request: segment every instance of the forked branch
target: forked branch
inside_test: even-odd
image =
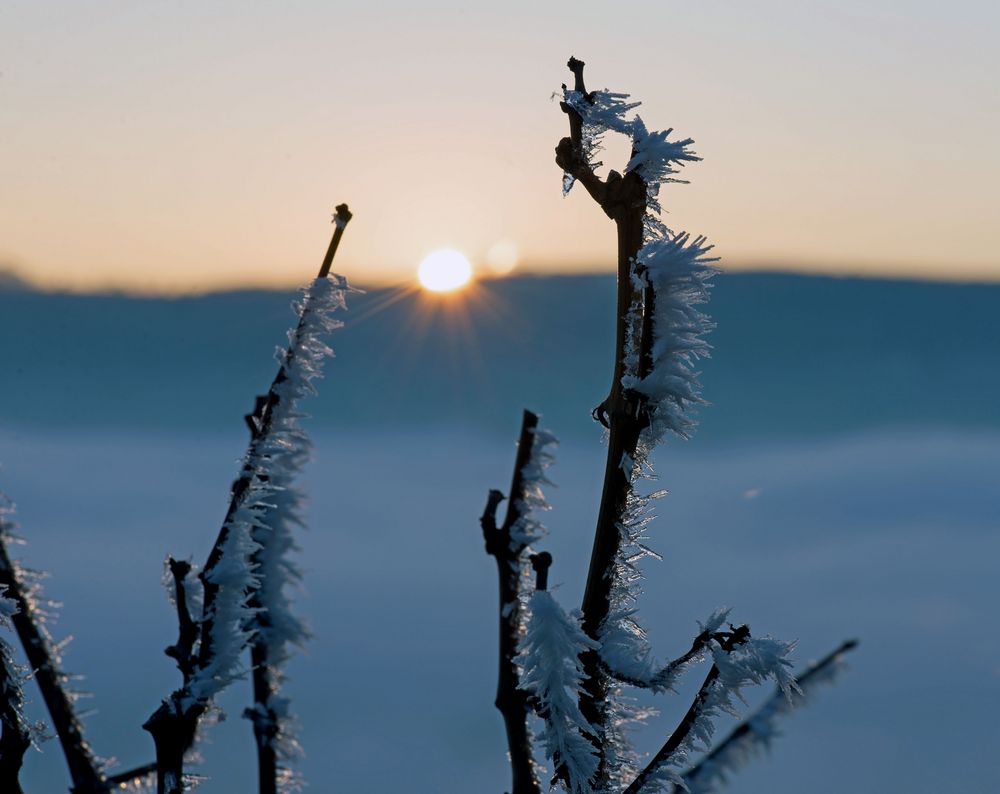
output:
[[[231,540],[230,531],[251,506],[252,491],[261,486],[257,464],[265,455],[265,446],[269,443],[278,408],[284,398],[284,385],[289,379],[288,371],[311,327],[309,313],[313,308],[306,300],[282,363],[265,397],[258,399],[254,412],[247,418],[251,439],[243,469],[232,487],[229,506],[219,533],[199,577],[203,588],[203,601],[201,619],[194,624],[182,597],[189,568],[171,566],[178,597],[179,641],[166,652],[177,660],[183,676],[183,685],[166,699],[143,726],[153,737],[157,753],[158,794],[177,794],[184,790],[184,756],[193,744],[199,721],[209,707],[212,694],[229,681],[215,663],[219,650],[216,646],[218,601],[223,588],[219,576],[219,569],[245,566],[247,575],[230,600],[253,608],[253,589],[252,560],[226,560],[228,554],[242,543],[238,536]],[[338,205],[334,219],[335,229],[316,280],[326,280],[336,251],[351,214],[346,205]],[[262,779],[276,779],[276,766],[269,761],[268,752],[258,752]],[[265,708],[272,708],[267,696],[271,689],[255,687],[255,709],[262,699],[267,701]],[[269,738],[255,730],[259,751],[271,746]],[[226,627],[226,632],[246,632],[247,626]],[[256,523],[256,516],[241,518],[242,525]],[[196,641],[191,628],[196,625]],[[258,669],[265,669],[266,659]]]
[[[858,640],[847,640],[830,653],[795,676],[800,691],[790,699],[779,688],[760,708],[744,719],[708,753],[680,776],[689,789],[694,783],[700,783],[696,790],[706,790],[705,783],[722,782],[736,767],[741,765],[754,753],[766,748],[774,734],[774,720],[804,703],[813,688],[824,681],[832,681],[845,654],[857,647]],[[672,788],[672,794],[680,794],[685,789],[675,784]]]
[[[679,724],[661,748],[622,794],[639,794],[661,771],[669,762],[671,758],[682,746],[691,734],[701,716],[705,713],[710,695],[720,675],[719,667],[713,664],[691,705]],[[717,635],[714,639],[720,640],[720,647],[727,653],[732,652],[737,646],[745,643],[750,637],[749,628],[744,625],[722,635]]]
[[[556,150],[556,162],[567,173],[582,183],[604,212],[615,221],[617,229],[617,288],[615,357],[610,395],[594,410],[594,416],[609,429],[608,449],[602,493],[586,586],[582,605],[583,627],[588,636],[596,640],[609,611],[614,568],[620,545],[620,527],[624,521],[632,485],[631,473],[624,470],[623,461],[635,459],[641,433],[648,424],[644,395],[622,386],[633,328],[633,308],[642,302],[631,274],[635,260],[643,244],[644,217],[647,209],[647,185],[639,174],[633,170],[624,176],[612,171],[605,183],[595,175],[583,145],[583,117],[569,102],[562,102],[562,108],[569,118],[570,136],[561,140]],[[608,719],[607,711],[608,679],[596,650],[590,650],[582,658],[586,676],[580,709],[602,739]],[[567,65],[574,74],[574,89],[590,102],[584,83],[582,62],[572,57]],[[602,740],[601,761],[595,783],[602,786],[608,775]],[[650,347],[652,339],[638,341]]]
[[[524,410],[506,513],[502,526],[497,526],[497,510],[504,497],[500,491],[491,489],[480,521],[487,553],[496,559],[499,588],[498,616],[499,644],[498,678],[495,705],[504,719],[512,776],[512,794],[540,794],[541,790],[533,759],[528,723],[530,710],[527,693],[518,687],[518,673],[515,661],[521,629],[522,556],[527,545],[523,538],[511,533],[521,518],[525,495],[524,470],[531,457],[538,421],[537,414]]]

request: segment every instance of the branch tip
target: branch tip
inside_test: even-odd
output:
[[[352,218],[353,214],[346,203],[343,203],[336,206],[332,219],[332,223],[341,228],[345,227]]]
[[[336,205],[333,221],[335,228],[332,238],[318,274],[318,278],[326,278],[329,274],[333,259],[345,228],[353,216],[347,204]]]
[[[572,55],[567,63],[567,67],[574,73],[574,90],[585,95],[587,94],[584,82],[583,70],[585,65],[583,61],[576,59]]]
[[[552,555],[548,552],[542,552],[530,556],[531,566],[537,575],[536,582],[536,590],[547,590],[548,580],[548,573],[553,561]]]

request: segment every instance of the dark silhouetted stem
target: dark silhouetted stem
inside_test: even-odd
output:
[[[16,671],[8,668],[0,656],[0,791],[16,794],[23,794],[19,781],[19,775],[25,753],[31,744],[31,736],[23,722],[20,712],[23,707]]]
[[[344,231],[348,223],[353,216],[349,209],[347,204],[341,204],[336,207],[333,221],[335,228],[332,238],[318,274],[318,278],[326,278],[329,274],[332,263]]]
[[[546,551],[539,554],[532,555],[530,559],[533,570],[536,572],[536,590],[541,591],[546,591],[548,584],[548,574],[553,561],[552,555]]]
[[[741,722],[705,756],[696,764],[682,774],[682,778],[687,782],[695,780],[707,766],[728,750],[730,746],[747,736],[753,729],[752,725],[753,715]],[[857,647],[859,641],[851,639],[844,642],[837,648],[799,674],[795,677],[800,687],[805,688],[813,678],[824,672],[844,654]],[[772,696],[772,700],[785,697],[784,693],[779,690]],[[675,794],[679,794],[684,790],[676,785],[670,790]]]
[[[697,720],[704,710],[707,699],[720,674],[717,666],[713,664],[689,709],[677,727],[654,757],[622,794],[639,794],[645,786],[679,749],[691,732]],[[725,651],[730,652],[737,646],[745,643],[750,637],[748,626],[740,626],[732,631],[713,635],[720,643]]]
[[[83,736],[83,729],[64,685],[65,678],[56,665],[49,643],[39,626],[38,619],[26,597],[22,582],[18,579],[15,567],[6,550],[6,528],[0,520],[0,590],[6,589],[4,595],[17,603],[18,610],[10,619],[19,638],[49,714],[69,769],[74,794],[95,794],[106,791],[106,785],[90,748]]]
[[[184,790],[184,756],[190,748],[196,735],[198,722],[207,709],[207,705],[196,701],[188,706],[180,693],[174,693],[171,697],[164,701],[142,727],[152,735],[156,752],[157,788],[158,794],[181,794]]]
[[[643,243],[647,190],[646,182],[634,171],[623,176],[612,170],[604,182],[593,172],[582,146],[582,117],[564,101],[562,108],[570,120],[570,137],[562,139],[556,149],[556,163],[582,184],[608,217],[615,221],[617,230],[617,287],[615,356],[610,394],[594,411],[595,418],[609,428],[608,451],[601,499],[582,609],[584,631],[593,639],[597,639],[602,625],[609,613],[614,568],[620,545],[620,527],[624,520],[632,485],[631,476],[621,469],[623,458],[635,459],[641,433],[648,425],[645,397],[623,387],[631,310],[642,302],[632,278],[632,268]],[[580,706],[584,716],[597,730],[600,762],[594,785],[601,789],[607,782],[607,767],[603,741],[607,719],[608,681],[597,650],[587,650],[581,657],[585,675]],[[567,65],[574,74],[574,89],[587,97],[583,76],[583,63],[572,57]],[[641,361],[647,360],[652,341],[651,336],[639,339]]]
[[[278,717],[273,707],[273,699],[276,694],[276,683],[273,679],[276,652],[280,649],[272,648],[265,633],[259,632],[251,641],[250,648],[254,707],[243,712],[251,720],[257,752],[259,794],[276,794],[278,783],[278,756],[275,744],[280,728]],[[286,354],[284,365],[280,368],[266,396],[257,398],[253,418],[248,422],[251,432],[251,449],[269,435],[274,410],[280,402],[279,387],[287,378],[285,367],[292,359],[303,332],[309,307],[305,306],[296,330],[295,337]],[[353,216],[346,203],[336,206],[333,222],[335,229],[318,274],[318,278],[328,277],[333,260],[347,225]],[[247,601],[251,609],[260,610],[258,620],[266,626],[269,619],[256,593]],[[254,473],[245,471],[242,479],[249,485]]]
[[[498,529],[496,513],[503,494],[496,490],[490,491],[484,513],[480,520],[487,553],[495,557],[499,584],[498,622],[499,626],[499,669],[495,705],[503,717],[507,736],[512,775],[512,794],[541,794],[541,787],[535,771],[527,722],[530,710],[527,693],[519,688],[516,662],[520,622],[521,556],[525,545],[512,541],[511,530],[521,516],[520,508],[524,495],[523,469],[530,459],[539,417],[526,409],[523,415],[507,509],[503,524]]]
[[[246,464],[232,487],[229,507],[207,561],[199,575],[203,588],[202,620],[198,623],[198,645],[196,654],[191,654],[187,670],[178,663],[184,678],[184,686],[170,695],[142,726],[153,736],[157,757],[158,794],[173,794],[184,790],[183,757],[193,744],[199,720],[210,704],[195,699],[186,691],[193,672],[209,667],[213,656],[214,606],[219,590],[211,575],[221,560],[231,520],[242,506],[256,474],[252,464],[257,458],[257,449],[270,435],[274,419],[274,411],[280,401],[280,385],[288,379],[286,367],[293,359],[305,331],[307,314],[311,310],[307,303],[302,309],[302,313],[282,364],[266,395],[257,398],[254,411],[245,418],[251,433],[250,448],[246,457]],[[337,206],[334,218],[335,230],[317,277],[326,279],[345,228],[352,216],[346,204]],[[180,638],[178,644],[167,649],[168,656],[183,653],[186,619],[179,602],[178,611]],[[272,777],[276,776],[276,765],[270,764],[268,768]],[[252,607],[256,601],[252,594],[249,602]],[[259,693],[255,686],[255,701]]]

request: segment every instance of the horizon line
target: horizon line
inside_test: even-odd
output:
[[[280,292],[298,289],[308,282],[285,279],[268,280],[252,279],[242,283],[226,280],[214,284],[179,286],[175,288],[133,286],[113,283],[76,287],[70,284],[50,284],[28,277],[16,267],[0,267],[0,292],[24,292],[48,294],[108,296],[115,295],[127,297],[152,298],[194,297],[239,292]],[[744,261],[733,267],[720,266],[721,276],[781,275],[806,278],[914,283],[932,283],[993,286],[1000,285],[1000,266],[995,275],[965,272],[946,274],[938,270],[904,273],[883,269],[874,270],[857,264],[853,266],[825,266],[818,264],[807,267],[785,264],[748,262]],[[591,277],[615,277],[614,267],[608,266],[586,266],[570,271],[554,271],[527,265],[506,274],[484,272],[474,277],[474,281],[491,283],[520,279],[549,279]],[[371,291],[412,288],[417,285],[416,277],[405,279],[375,279],[371,281],[354,281],[347,277],[354,287]]]

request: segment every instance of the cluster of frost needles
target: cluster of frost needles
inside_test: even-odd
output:
[[[547,589],[549,554],[530,556],[539,578],[532,592],[529,577],[522,576],[523,621],[516,659],[520,687],[543,726],[534,733],[550,766],[551,782],[575,794],[625,794],[689,788],[707,794],[776,733],[775,722],[804,699],[788,659],[796,643],[751,634],[748,626],[729,623],[730,610],[719,609],[700,625],[689,650],[673,660],[657,660],[638,614],[643,558],[657,556],[647,544],[652,501],[666,492],[641,493],[640,481],[653,478],[651,453],[669,434],[688,440],[696,427],[695,409],[704,404],[697,365],[711,352],[705,335],[715,326],[704,311],[717,261],[705,239],[669,229],[661,220],[660,187],[679,181],[679,168],[699,159],[692,150],[693,140],[672,137],[672,130],[649,131],[627,94],[605,91],[587,92],[583,85],[583,63],[571,58],[569,65],[576,79],[574,89],[564,88],[562,108],[569,115],[571,137],[561,140],[556,159],[564,169],[565,194],[579,181],[618,226],[620,251],[629,251],[619,262],[619,342],[612,393],[594,412],[609,431],[608,468],[583,611],[565,611]],[[631,730],[654,711],[638,705],[628,689],[674,693],[681,676],[701,662],[708,671],[683,719],[652,758],[642,759],[629,741]],[[713,749],[717,721],[726,714],[738,718],[745,688],[769,681],[776,684],[776,695]],[[547,482],[540,465],[528,472],[534,453],[522,471],[531,502],[521,495],[526,533],[521,545],[537,542],[543,533],[531,509],[547,506],[541,489]],[[627,136],[632,154],[622,173],[611,171],[605,181],[596,175],[603,139],[611,133]],[[520,749],[510,742],[516,794],[541,791],[541,781],[520,779],[513,757]],[[825,677],[816,670],[831,666],[828,660],[802,677],[811,687]],[[499,702],[511,737],[512,708]]]
[[[12,774],[14,782],[24,754],[28,748],[50,737],[43,722],[28,723],[23,714],[25,699],[22,684],[31,679],[39,686],[50,712],[54,729],[59,738],[75,781],[100,780],[110,762],[96,756],[84,737],[83,725],[76,708],[77,701],[89,695],[74,686],[79,677],[64,672],[62,654],[72,637],[56,642],[49,631],[59,605],[45,596],[41,585],[46,574],[26,567],[9,555],[9,545],[24,543],[16,533],[13,503],[0,492],[0,626],[15,629],[27,656],[28,666],[17,663],[11,645],[0,637],[0,721],[3,727],[0,736],[0,783],[6,784]]]
[[[221,718],[215,699],[229,684],[250,674],[253,687],[252,704],[243,713],[251,722],[257,750],[257,773],[261,794],[286,794],[303,786],[292,762],[301,754],[289,701],[282,693],[285,667],[294,649],[309,639],[308,630],[293,608],[293,596],[301,577],[295,561],[298,531],[303,527],[303,495],[297,483],[310,454],[311,445],[302,425],[302,400],[315,392],[326,359],[334,354],[324,339],[343,324],[333,315],[346,307],[346,295],[354,291],[343,277],[329,271],[351,213],[346,203],[336,206],[333,235],[318,274],[292,306],[296,320],[278,354],[278,373],[246,419],[251,438],[238,476],[232,485],[227,512],[205,564],[199,568],[189,561],[167,558],[164,580],[178,620],[177,640],[165,652],[176,661],[182,680],[141,726],[153,736],[156,760],[112,775],[86,742],[75,704],[78,694],[61,668],[61,644],[54,643],[48,630],[49,604],[41,598],[40,577],[10,558],[9,545],[20,540],[13,534],[12,507],[0,497],[0,628],[14,628],[28,664],[20,667],[7,640],[0,635],[0,793],[20,794],[19,774],[26,749],[41,736],[41,729],[25,722],[23,682],[30,678],[38,685],[68,767],[74,793],[103,794],[113,791],[156,791],[160,794],[177,794],[195,788],[202,779],[184,767],[199,760],[196,746],[200,730]]]
[[[302,427],[301,398],[315,392],[314,381],[322,375],[323,361],[332,354],[323,337],[343,324],[332,315],[345,307],[345,296],[351,289],[341,276],[316,278],[294,307],[298,322],[288,333],[289,345],[278,350],[279,373],[266,396],[259,397],[255,411],[247,417],[252,437],[220,537],[201,575],[202,596],[170,582],[173,598],[184,597],[186,611],[201,609],[199,645],[186,650],[191,663],[183,688],[171,697],[180,713],[210,703],[230,682],[246,674],[242,656],[250,645],[254,679],[255,704],[244,713],[253,722],[258,742],[266,744],[277,758],[279,791],[293,791],[301,785],[289,764],[300,752],[288,700],[281,695],[282,670],[293,648],[307,640],[308,630],[292,610],[291,595],[301,576],[292,556],[298,549],[294,534],[302,524],[302,494],[295,484],[310,453],[310,442]]]

